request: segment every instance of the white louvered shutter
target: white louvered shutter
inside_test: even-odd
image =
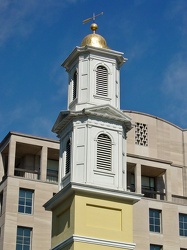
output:
[[[108,96],[108,73],[107,69],[103,66],[99,66],[97,67],[96,76],[96,95],[104,96]]]
[[[69,139],[66,145],[66,161],[65,172],[66,174],[70,172],[70,166],[71,154],[71,150],[70,139]]]
[[[112,166],[111,167],[112,157],[112,144],[111,140],[109,136],[105,134],[100,134],[97,139],[97,169],[105,170],[110,171]]]

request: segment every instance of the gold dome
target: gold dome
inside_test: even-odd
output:
[[[81,46],[85,46],[87,45],[100,48],[107,48],[108,50],[108,47],[105,39],[100,35],[95,33],[95,31],[96,31],[98,27],[96,23],[92,23],[90,27],[93,32],[93,33],[86,36],[82,41]]]

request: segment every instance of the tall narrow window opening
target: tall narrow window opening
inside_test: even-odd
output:
[[[17,229],[17,235],[16,246],[16,250],[31,250],[31,240],[32,228],[22,227],[18,226]]]
[[[184,236],[187,237],[187,214],[184,214],[180,213],[179,216],[179,232],[180,236]]]
[[[25,189],[20,188],[19,192],[18,211],[18,212],[28,214],[32,214],[33,206],[33,196],[34,192],[33,190]]]
[[[66,161],[65,170],[65,174],[69,173],[70,171],[70,165],[71,161],[70,163],[71,159],[71,145],[70,138],[67,142],[66,147]]]
[[[77,72],[76,70],[73,76],[73,100],[76,99],[77,95]]]
[[[155,245],[151,244],[150,246],[150,250],[162,250],[163,249],[162,246],[158,245]]]
[[[108,96],[108,70],[103,66],[99,66],[97,67],[96,76],[96,95],[104,96]]]
[[[2,215],[3,203],[3,189],[0,194],[0,217]]]
[[[161,211],[159,210],[154,209],[150,209],[149,212],[149,228],[151,232],[155,232],[160,233],[161,231]]]
[[[112,167],[112,142],[109,136],[105,134],[100,134],[97,139],[97,169],[105,170],[110,171]]]

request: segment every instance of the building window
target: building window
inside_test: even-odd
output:
[[[162,246],[158,245],[155,245],[151,244],[150,246],[150,250],[162,250],[163,249]]]
[[[52,160],[48,159],[47,162],[47,181],[54,183],[57,183],[58,181],[58,170],[59,162],[56,160]]]
[[[70,171],[71,155],[71,145],[70,138],[67,142],[66,147],[66,161],[65,170],[65,174],[68,174]]]
[[[33,204],[33,197],[34,191],[32,190],[26,189],[22,189],[22,187],[19,191],[19,197],[18,212],[28,214],[32,214]]]
[[[0,196],[0,217],[2,215],[3,203],[3,191],[1,191]]]
[[[31,250],[31,242],[32,228],[22,227],[18,226],[17,229],[17,235],[16,246],[16,250]]]
[[[156,198],[155,185],[155,178],[153,177],[143,176],[141,177],[142,187],[142,192],[146,198],[147,197],[152,198]]]
[[[148,146],[148,128],[147,124],[139,123],[135,123],[135,144],[144,146]]]
[[[97,169],[105,170],[110,171],[112,167],[112,144],[111,140],[109,136],[105,134],[100,134],[97,139]]]
[[[98,66],[96,72],[96,95],[104,96],[108,96],[108,70],[103,66]]]
[[[180,213],[179,216],[179,232],[180,236],[186,236],[187,238],[187,214],[184,214]]]
[[[160,210],[150,209],[149,212],[149,228],[151,232],[155,232],[160,233],[161,231],[161,212]]]
[[[77,95],[77,72],[76,70],[73,76],[73,87],[72,85],[73,89],[73,100],[76,99]]]

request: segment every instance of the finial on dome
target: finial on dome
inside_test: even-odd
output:
[[[88,45],[101,48],[107,48],[108,50],[108,47],[106,43],[106,40],[101,36],[97,34],[96,33],[97,28],[98,30],[98,26],[95,22],[96,17],[97,17],[104,14],[102,11],[101,13],[96,15],[94,13],[93,16],[84,20],[83,23],[84,24],[92,20],[93,20],[93,22],[90,27],[93,32],[92,34],[86,36],[82,41],[81,46],[85,46]]]
[[[90,27],[94,34],[95,34],[96,30],[98,29],[98,25],[96,23],[92,23]]]

